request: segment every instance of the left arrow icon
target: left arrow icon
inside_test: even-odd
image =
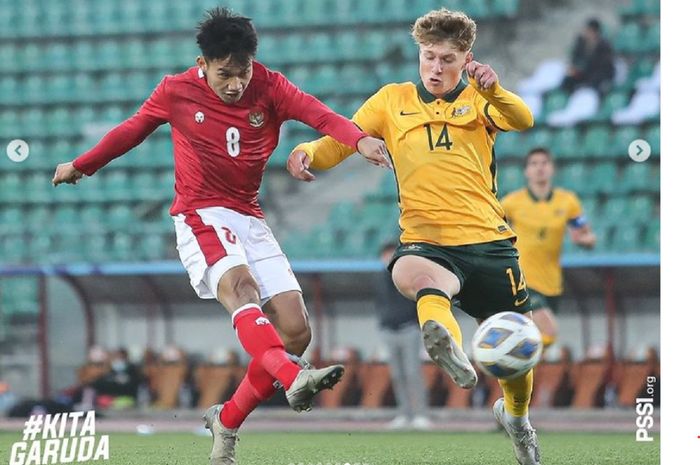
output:
[[[29,155],[29,146],[27,142],[23,140],[19,139],[12,140],[7,146],[6,151],[7,156],[10,160],[17,163],[25,161]]]

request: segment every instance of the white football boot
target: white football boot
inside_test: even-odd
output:
[[[517,426],[512,424],[508,421],[504,406],[504,399],[500,398],[494,403],[493,410],[496,419],[504,428],[510,437],[513,443],[513,447],[516,459],[520,465],[540,465],[540,457],[538,441],[535,429],[530,424],[528,420],[523,426]]]
[[[221,422],[219,416],[224,405],[218,404],[209,408],[203,417],[205,424],[205,428],[209,429],[212,435],[213,441],[212,451],[210,457],[210,465],[236,465],[235,452],[235,447],[238,440],[238,428],[228,429]]]
[[[441,324],[433,320],[427,320],[422,328],[422,334],[424,345],[428,354],[435,363],[446,372],[457,385],[465,389],[470,389],[476,385],[478,378],[476,372],[462,348],[458,346],[451,336],[446,328]]]
[[[319,369],[302,369],[298,374],[291,386],[286,392],[286,396],[290,406],[297,412],[309,411],[312,407],[312,398],[320,391],[326,389],[330,389],[339,382],[344,373],[344,367],[341,365],[331,365],[331,366]]]

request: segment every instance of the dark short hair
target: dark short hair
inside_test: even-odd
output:
[[[591,18],[586,23],[587,27],[599,33],[601,32],[601,25],[600,21],[596,18]]]
[[[230,59],[238,66],[246,66],[256,54],[258,43],[257,34],[250,18],[237,14],[224,7],[217,7],[206,11],[204,20],[199,23],[196,40],[204,58],[208,60]]]
[[[531,157],[536,154],[543,154],[550,160],[548,161],[553,161],[553,157],[551,153],[548,148],[542,147],[534,147],[527,153],[524,162],[524,166],[526,167]]]

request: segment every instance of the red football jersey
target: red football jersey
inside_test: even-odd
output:
[[[172,215],[199,208],[216,206],[230,208],[248,216],[264,217],[258,203],[258,192],[266,164],[278,142],[281,123],[291,119],[298,120],[354,148],[359,140],[365,136],[351,121],[335,113],[314,97],[303,92],[279,73],[272,71],[254,61],[252,78],[241,99],[233,104],[225,104],[208,85],[204,73],[196,66],[181,74],[165,77],[135,115],[112,130],[92,149],[79,157],[73,162],[76,169],[89,175],[140,143],[159,126],[167,122],[171,124],[175,161],[175,197],[170,211]]]

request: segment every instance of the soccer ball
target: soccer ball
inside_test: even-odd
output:
[[[541,334],[532,320],[521,314],[513,312],[501,312],[490,317],[483,322],[477,330],[472,341],[473,357],[480,370],[488,375],[502,379],[509,379],[516,378],[526,373],[538,363],[543,349]]]

